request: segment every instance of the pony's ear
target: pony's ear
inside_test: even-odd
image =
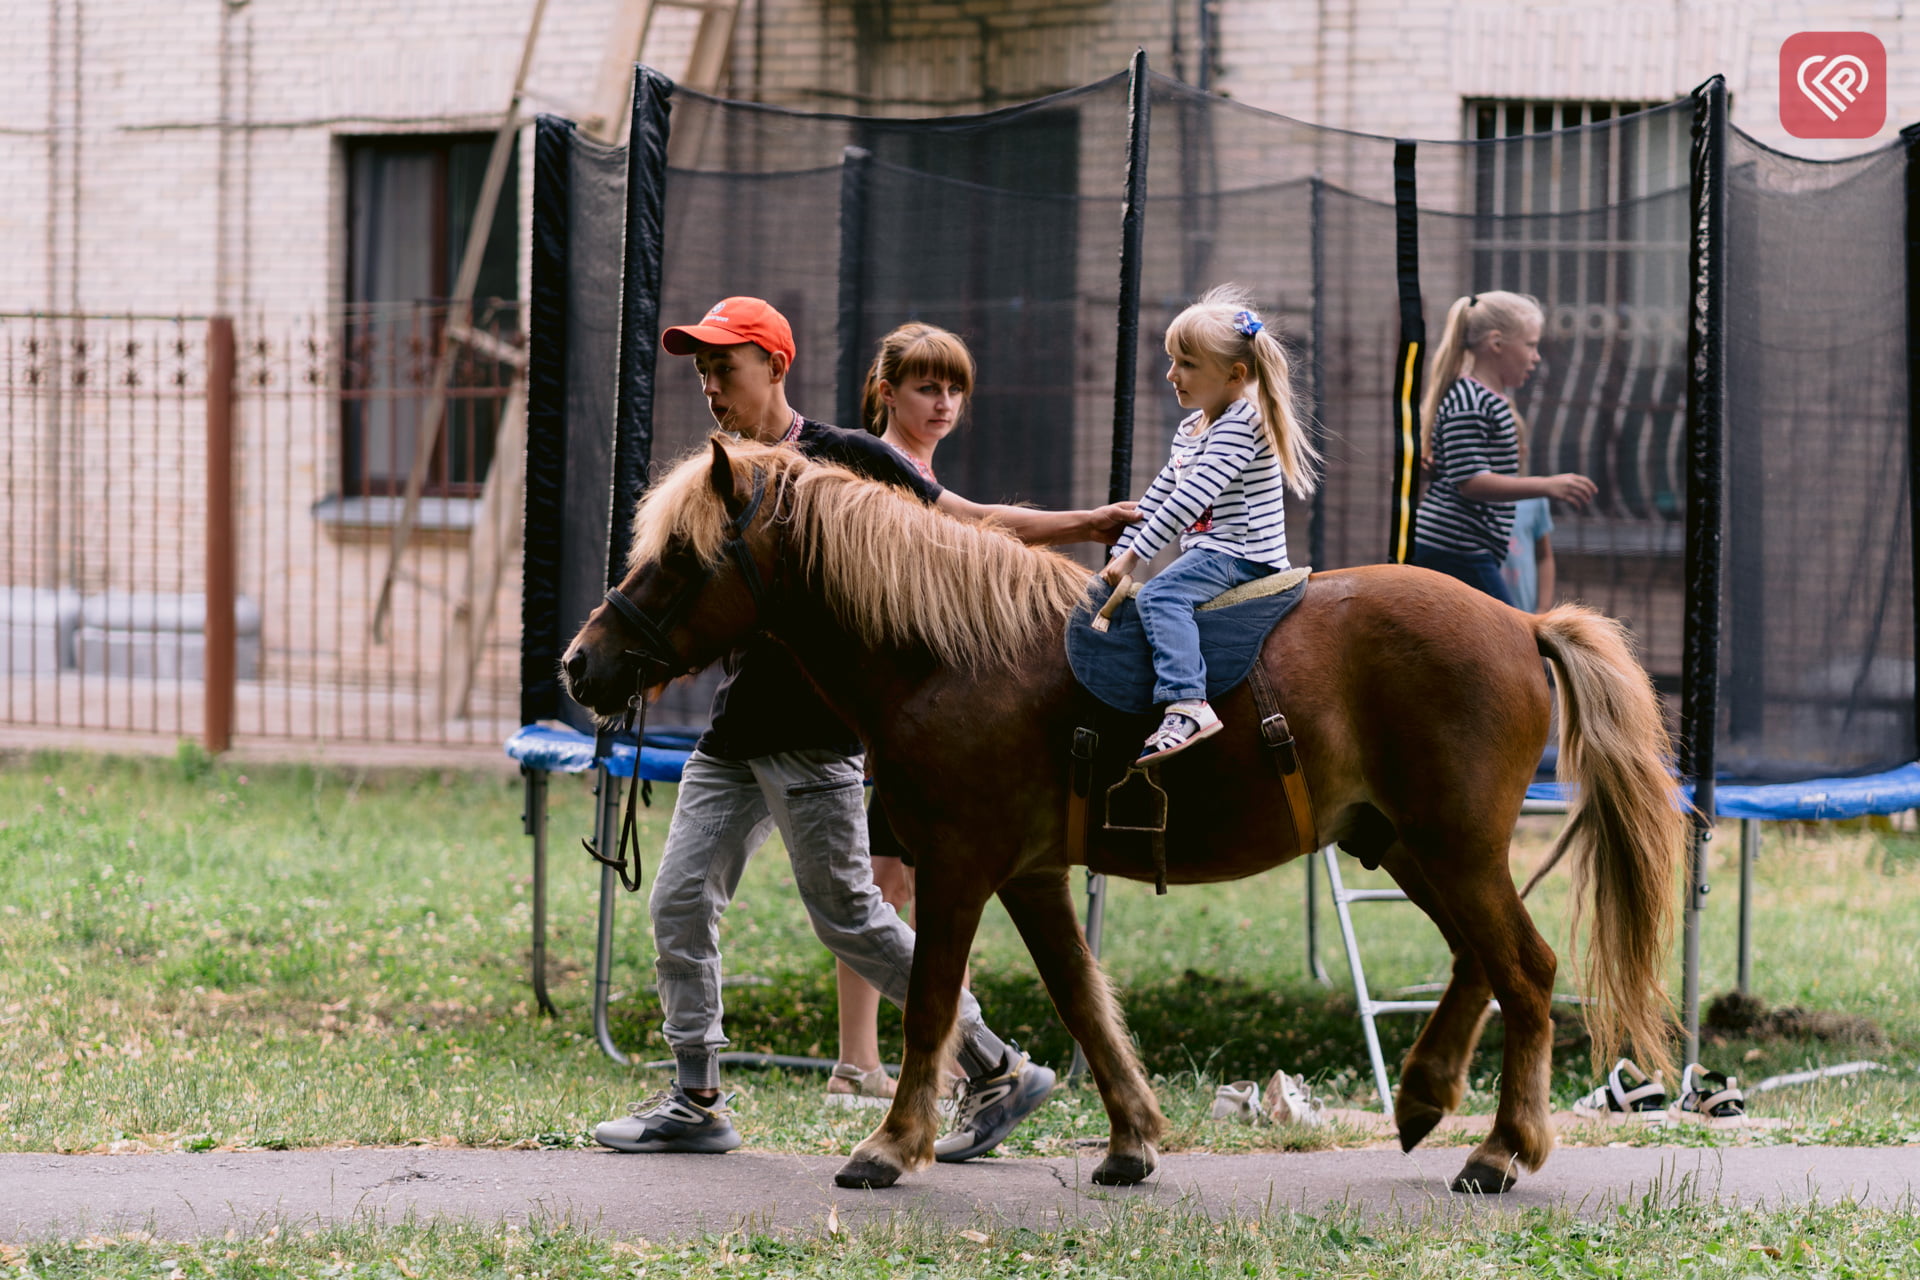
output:
[[[736,516],[744,509],[747,499],[739,490],[728,453],[720,435],[717,431],[710,438],[712,456],[710,478],[711,487],[721,499],[729,513]]]

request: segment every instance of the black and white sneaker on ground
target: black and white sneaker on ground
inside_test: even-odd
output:
[[[966,1161],[991,1151],[1024,1119],[1042,1104],[1053,1089],[1056,1078],[1052,1069],[1032,1063],[1027,1055],[1009,1045],[1008,1061],[999,1073],[967,1080],[957,1106],[954,1130],[935,1141],[935,1160],[950,1163]]]
[[[722,1153],[739,1147],[742,1140],[731,1120],[729,1105],[733,1095],[724,1095],[710,1107],[697,1103],[675,1083],[671,1088],[632,1105],[627,1116],[604,1122],[594,1129],[594,1140],[614,1150],[629,1153]]]
[[[1632,1060],[1621,1058],[1610,1072],[1606,1083],[1573,1104],[1572,1113],[1583,1118],[1656,1123],[1666,1120],[1668,1101],[1664,1085],[1658,1072],[1650,1078]]]

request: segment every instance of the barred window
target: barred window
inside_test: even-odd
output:
[[[492,145],[492,135],[461,134],[347,139],[347,302],[341,375],[341,492],[348,497],[391,495],[404,491],[432,382],[445,318]],[[424,491],[448,497],[477,496],[490,464],[495,433],[513,370],[470,347],[461,351],[449,389],[446,412]],[[506,343],[517,340],[517,164],[510,164],[491,228],[475,294],[474,327]]]

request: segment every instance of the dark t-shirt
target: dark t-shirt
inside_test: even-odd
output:
[[[733,761],[795,750],[830,749],[849,756],[861,750],[858,738],[822,701],[788,649],[765,635],[757,635],[725,659],[726,677],[715,692],[710,729],[699,739],[699,751]],[[790,442],[807,457],[840,465],[869,478],[896,485],[931,505],[941,495],[941,487],[920,475],[898,452],[875,436],[796,418],[798,433]]]

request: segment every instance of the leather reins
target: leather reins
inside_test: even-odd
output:
[[[622,652],[638,659],[635,690],[630,698],[619,734],[634,733],[636,783],[629,790],[615,857],[604,856],[591,840],[582,840],[583,847],[598,862],[615,870],[627,891],[636,893],[643,882],[636,835],[637,803],[651,804],[651,782],[640,777],[646,712],[645,694],[649,664],[662,669],[655,681],[669,680],[692,672],[695,668],[679,655],[668,637],[713,577],[713,566],[704,566],[678,591],[657,623],[617,587],[607,590],[604,600],[639,638],[639,644]],[[764,471],[755,471],[752,497],[730,524],[722,555],[734,562],[748,588],[758,619],[764,620],[772,606],[772,592],[763,579],[744,537],[763,502],[767,481]]]

